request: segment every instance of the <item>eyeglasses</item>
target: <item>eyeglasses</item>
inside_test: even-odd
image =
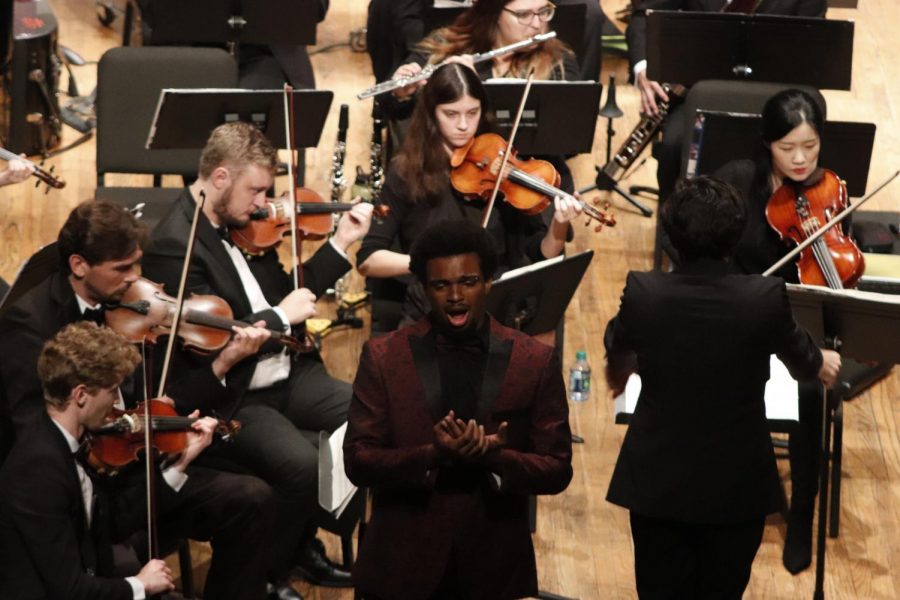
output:
[[[554,17],[556,6],[549,2],[547,5],[537,10],[518,10],[518,11],[505,8],[503,10],[515,16],[519,24],[524,25],[530,24],[535,16],[542,22],[549,22]]]

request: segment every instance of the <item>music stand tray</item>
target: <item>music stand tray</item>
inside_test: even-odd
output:
[[[691,151],[691,160],[696,160],[695,166],[689,165],[688,172],[696,175],[713,174],[733,157],[752,157],[756,155],[760,142],[761,116],[754,114],[697,110],[695,132],[700,134]],[[847,183],[850,197],[861,197],[865,195],[876,130],[875,124],[854,122],[826,121],[822,134],[819,164],[835,172]]]
[[[494,281],[486,302],[486,311],[503,324],[531,335],[535,335],[555,330],[561,320],[593,256],[593,251],[589,250],[572,256],[554,258],[505,273],[498,279]]]
[[[527,155],[572,155],[591,151],[602,89],[601,83],[591,82],[541,81],[532,83],[515,141],[515,148],[521,153]],[[485,87],[490,100],[489,109],[501,136],[508,137],[524,91],[525,83],[517,80],[496,79],[486,82]]]
[[[286,148],[284,116],[284,92],[279,90],[199,89],[162,89],[146,145],[147,149],[193,148],[203,148],[212,130],[222,123],[233,121],[244,121],[256,124],[276,148]],[[333,98],[333,92],[321,90],[293,90],[292,94],[295,113],[301,116],[295,119],[293,148],[317,147]]]
[[[850,90],[851,83],[854,23],[850,21],[800,17],[647,10],[647,42],[648,78],[690,86],[700,80],[717,79],[732,79],[806,85],[820,89]]]

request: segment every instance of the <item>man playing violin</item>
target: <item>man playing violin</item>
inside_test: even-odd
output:
[[[116,490],[82,464],[81,451],[86,433],[99,427],[119,398],[118,387],[141,361],[137,349],[112,330],[87,322],[69,324],[45,344],[37,365],[46,408],[22,427],[20,440],[0,470],[0,595],[4,598],[39,598],[65,600],[139,599],[174,588],[171,572],[163,560],[150,559],[134,577],[117,576],[112,561],[112,544],[146,525],[145,488],[131,478]],[[216,420],[204,417],[193,424],[188,443],[180,458],[159,475],[158,495],[174,499],[184,484],[186,467],[210,444]]]
[[[528,494],[560,494],[571,480],[571,436],[565,391],[555,350],[525,335],[499,324],[485,312],[485,303],[498,262],[490,235],[475,223],[459,219],[440,222],[424,230],[411,250],[411,269],[425,287],[432,311],[413,325],[366,343],[357,374],[344,447],[346,472],[354,483],[374,489],[372,516],[353,573],[357,588],[365,600],[439,599],[502,600],[538,595],[535,561],[528,521]]]
[[[373,205],[360,203],[342,217],[333,236],[302,265],[302,286],[296,290],[274,247],[259,256],[249,256],[233,244],[227,230],[247,225],[252,213],[266,206],[266,192],[273,185],[278,152],[254,125],[236,122],[216,127],[201,154],[198,179],[182,195],[154,231],[143,266],[146,277],[163,283],[170,292],[176,292],[196,201],[205,196],[187,283],[187,292],[218,295],[227,301],[236,317],[253,322],[263,320],[269,328],[285,332],[316,314],[315,299],[351,268],[346,250],[368,231]],[[269,344],[228,370],[219,386],[229,398],[201,405],[206,399],[196,397],[193,407],[237,409],[236,418],[242,422],[242,431],[233,444],[217,449],[223,458],[267,480],[275,489],[281,505],[275,555],[282,561],[275,569],[283,578],[295,559],[302,574],[315,584],[349,586],[349,574],[327,560],[320,542],[315,539],[315,526],[309,519],[317,508],[318,454],[315,441],[320,430],[333,431],[345,422],[351,394],[350,385],[330,377],[316,355],[303,355],[292,358],[285,349]],[[175,365],[196,371],[196,359],[179,352]]]
[[[136,279],[147,233],[145,227],[129,212],[110,202],[93,201],[80,204],[70,214],[58,236],[59,267],[16,301],[0,321],[0,375],[7,409],[20,437],[27,424],[43,413],[42,394],[36,363],[43,344],[70,323],[86,320],[102,322],[105,304],[118,301]],[[256,599],[265,595],[265,572],[268,559],[247,540],[266,540],[274,524],[268,522],[273,491],[263,481],[248,475],[237,475],[191,465],[186,482],[176,495],[162,496],[159,507],[162,538],[186,537],[212,541],[213,558],[204,589],[206,598]],[[203,370],[183,375],[174,374],[168,392],[180,406],[185,398],[214,396],[221,386],[215,371],[217,360],[224,369],[228,363],[255,351],[266,334],[251,327],[237,333],[233,341]],[[122,402],[131,405],[142,398],[143,373],[139,369],[120,386]]]

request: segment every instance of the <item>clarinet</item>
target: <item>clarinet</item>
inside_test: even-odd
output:
[[[344,173],[344,166],[346,151],[346,139],[348,127],[348,120],[349,106],[343,103],[340,108],[337,140],[334,149],[332,160],[331,199],[332,202],[339,202],[346,188],[346,179]]]
[[[657,115],[644,115],[641,120],[603,170],[613,181],[618,181],[621,175],[629,169],[658,132],[668,113],[674,100],[683,98],[686,92],[684,86],[677,84],[672,85],[663,83],[663,88],[670,99],[667,101],[658,103],[659,110]]]
[[[384,123],[382,113],[379,105],[376,101],[373,106],[373,135],[370,147],[370,164],[369,187],[371,194],[371,199],[374,204],[378,204],[382,187],[384,182],[384,171],[382,159],[383,155],[383,148],[382,144]]]

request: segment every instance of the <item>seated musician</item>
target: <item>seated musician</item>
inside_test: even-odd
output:
[[[12,599],[83,600],[139,599],[173,589],[172,574],[163,560],[150,559],[135,577],[117,577],[112,566],[112,543],[146,526],[146,490],[139,471],[139,480],[117,481],[119,490],[112,490],[111,479],[95,475],[80,451],[86,433],[101,426],[118,399],[118,388],[141,361],[136,348],[114,332],[88,321],[67,325],[46,343],[36,363],[46,407],[21,427],[19,440],[0,471],[0,597]],[[161,478],[156,490],[161,497],[176,498],[179,478],[183,480],[186,467],[211,441],[216,420],[204,417],[193,424],[185,451]]]
[[[411,269],[425,287],[432,312],[413,326],[373,340],[365,345],[356,379],[344,447],[346,472],[354,483],[374,489],[372,514],[353,573],[358,592],[367,600],[434,599],[456,598],[502,600],[537,595],[535,560],[528,524],[528,494],[559,494],[571,480],[571,440],[565,391],[555,351],[526,335],[502,326],[484,311],[497,261],[491,236],[476,224],[459,219],[435,224],[424,231],[411,250]]]
[[[555,6],[546,0],[480,0],[461,14],[452,25],[433,32],[420,42],[405,64],[397,68],[391,79],[415,75],[427,64],[437,64],[451,57],[473,66],[480,79],[501,78],[524,78],[533,66],[535,80],[579,80],[577,59],[568,47],[558,39],[549,40],[525,49],[472,65],[468,55],[485,52],[531,38],[547,31],[547,24],[554,16]],[[394,91],[384,104],[385,112],[392,118],[401,119],[410,115],[412,109],[407,103],[426,82],[421,81]]]
[[[351,268],[347,248],[368,232],[373,205],[360,202],[341,218],[335,233],[302,266],[297,289],[282,265],[275,245],[260,255],[251,255],[233,244],[228,230],[248,225],[252,213],[266,206],[266,191],[273,185],[278,152],[254,125],[235,121],[215,128],[201,154],[198,180],[185,190],[156,228],[144,260],[144,275],[163,284],[172,293],[177,291],[197,200],[205,196],[187,282],[188,293],[213,294],[226,300],[236,318],[251,322],[263,321],[273,330],[286,331],[316,314],[316,298]],[[234,413],[243,428],[233,443],[211,449],[218,458],[261,477],[275,489],[279,504],[279,527],[273,545],[278,563],[274,569],[281,580],[290,568],[295,566],[312,583],[335,586],[349,586],[349,574],[327,559],[321,542],[315,538],[316,524],[311,520],[318,508],[318,432],[338,429],[345,421],[351,394],[350,385],[329,375],[316,352],[292,356],[281,346],[269,343],[257,352],[216,375],[224,379],[223,397],[196,396],[178,409],[185,412],[196,408]],[[177,353],[173,368],[193,372],[208,368],[201,362],[184,352]]]
[[[391,74],[415,48],[425,35],[424,14],[434,4],[434,0],[370,0],[367,21],[367,50],[370,54],[375,79],[380,82],[389,79]],[[579,78],[585,80],[597,80],[600,73],[602,49],[602,37],[606,20],[605,14],[596,0],[557,0],[556,5],[585,5],[584,22],[583,51],[579,61],[581,65]],[[506,8],[513,10],[527,10],[531,7],[521,2],[508,2]],[[485,13],[488,20],[496,20],[497,15]],[[540,3],[539,8],[547,3]]]
[[[634,83],[641,95],[641,111],[646,114],[657,115],[659,111],[658,102],[670,100],[658,81],[647,78],[647,59],[646,10],[679,10],[699,12],[718,12],[723,10],[728,0],[633,0],[634,11],[626,31],[630,65]],[[658,162],[657,176],[661,198],[665,199],[673,190],[680,170],[682,142],[686,134],[679,107],[675,106],[663,123],[663,141],[656,150]],[[756,14],[810,17],[824,17],[827,9],[827,0],[761,0],[755,10]],[[667,82],[675,84],[680,82]]]
[[[614,395],[621,392],[630,373],[639,372],[642,382],[640,398],[624,440],[609,487],[607,500],[630,510],[637,590],[640,599],[740,598],[750,578],[751,566],[762,539],[766,515],[781,509],[781,489],[763,400],[771,354],[777,354],[796,379],[819,378],[828,385],[834,384],[840,365],[840,354],[816,348],[811,336],[794,321],[783,280],[739,273],[730,262],[745,222],[744,202],[734,188],[710,177],[699,177],[680,186],[662,208],[663,225],[683,260],[674,272],[629,272],[618,315],[609,322],[606,332],[607,380]]]
[[[101,201],[88,201],[77,206],[68,217],[58,236],[59,268],[13,303],[0,322],[0,375],[6,407],[16,426],[16,436],[25,439],[25,427],[45,412],[37,363],[42,346],[66,325],[83,320],[103,321],[104,304],[118,301],[137,278],[146,232],[144,226],[119,205]],[[274,524],[270,521],[272,490],[256,477],[221,472],[192,464],[177,495],[164,495],[159,503],[160,531],[163,538],[188,537],[199,540],[211,540],[213,555],[204,590],[206,599],[236,599],[261,598],[265,593],[265,570],[270,558],[254,547],[270,537]],[[173,379],[166,392],[179,403],[185,398],[215,396],[221,385],[211,369],[191,376]],[[258,334],[248,326],[216,359],[234,360],[252,350]],[[121,391],[128,409],[143,398],[141,369],[126,379]],[[165,345],[159,345],[157,355],[161,355]]]
[[[403,148],[394,161],[381,192],[381,198],[392,210],[387,217],[373,224],[357,256],[358,268],[364,276],[377,278],[404,277],[410,275],[409,248],[427,226],[443,220],[463,218],[481,224],[486,204],[482,199],[467,200],[453,188],[449,180],[450,168],[449,160],[454,150],[465,147],[477,135],[486,131],[486,124],[483,109],[487,100],[483,85],[471,68],[452,62],[438,69],[425,86],[417,103]],[[554,198],[552,217],[549,227],[541,215],[527,215],[498,199],[486,228],[493,241],[501,270],[506,270],[557,256],[563,252],[571,221],[581,213],[581,206],[570,198]],[[410,286],[403,316],[410,322],[429,312],[421,286]],[[399,251],[392,249],[395,241],[399,242]]]
[[[822,175],[818,165],[820,138],[824,125],[823,110],[814,98],[801,90],[786,90],[775,95],[766,102],[762,114],[761,143],[756,157],[732,161],[718,170],[716,176],[733,185],[739,191],[747,206],[747,225],[738,243],[734,258],[734,265],[743,273],[763,273],[791,249],[766,219],[766,207],[770,197],[783,183],[814,181]],[[782,562],[789,572],[796,574],[811,564],[813,514],[818,485],[821,433],[822,388],[819,382],[815,378],[799,382],[799,422],[789,436],[789,449],[792,490],[787,532]],[[797,264],[793,262],[784,266],[775,274],[790,283],[800,283]]]

